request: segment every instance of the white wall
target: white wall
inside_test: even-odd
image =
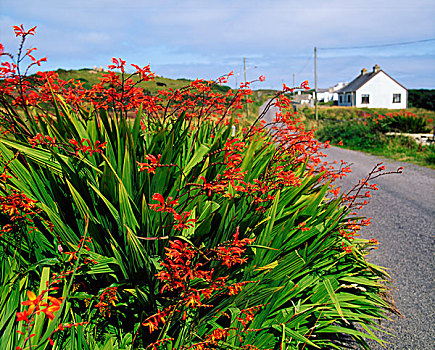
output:
[[[407,90],[402,87],[384,73],[381,71],[360,88],[356,92],[355,100],[356,104],[356,107],[382,108],[397,109],[402,109],[407,107]],[[401,103],[393,103],[393,94],[401,94]],[[362,104],[361,102],[363,94],[369,94],[369,104]]]
[[[338,94],[334,92],[330,92],[328,91],[326,92],[319,92],[317,93],[317,97],[318,101],[326,102],[333,101],[331,100],[337,101],[338,99]]]

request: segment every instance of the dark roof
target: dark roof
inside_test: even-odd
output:
[[[336,92],[341,93],[342,93],[355,91],[365,84],[368,81],[381,71],[377,71],[379,72],[375,72],[367,73],[363,75],[361,74],[351,82],[347,85],[341,89]]]
[[[336,91],[338,93],[354,92],[366,83],[375,76],[381,72],[382,72],[399,85],[405,89],[407,89],[406,88],[382,70],[378,70],[380,71],[367,73],[365,74],[361,74],[351,82],[347,85],[341,89]]]

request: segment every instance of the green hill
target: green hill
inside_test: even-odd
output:
[[[66,80],[72,79],[84,82],[85,89],[89,89],[95,84],[99,83],[100,79],[105,72],[99,72],[92,69],[84,68],[77,70],[69,70],[59,69],[56,71],[59,75],[59,79]],[[184,79],[173,79],[157,76],[154,81],[141,82],[139,85],[141,87],[146,91],[153,95],[159,90],[165,90],[170,88],[174,89],[178,89],[183,87],[189,85],[192,80]],[[228,86],[216,86],[214,89],[221,92],[225,92],[230,89]],[[138,80],[135,76],[132,80]],[[128,74],[125,75],[128,77]]]

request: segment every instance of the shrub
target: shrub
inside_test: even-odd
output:
[[[431,89],[412,89],[408,90],[408,100],[410,107],[423,108],[427,109],[428,110],[435,111],[435,90]]]
[[[342,197],[331,184],[333,179],[344,175],[350,169],[330,170],[321,160],[321,144],[289,112],[279,115],[271,133],[260,124],[255,124],[232,135],[243,100],[250,92],[248,83],[234,95],[229,89],[224,96],[211,89],[215,83],[198,80],[181,90],[163,91],[158,96],[147,96],[124,75],[125,61],[114,58],[109,72],[89,92],[73,82],[68,87],[53,73],[38,73],[32,81],[21,75],[12,64],[1,70],[5,81],[1,91],[2,116],[0,144],[0,216],[2,223],[0,242],[2,254],[0,315],[1,349],[29,348],[37,344],[44,349],[51,342],[56,348],[191,349],[340,348],[345,333],[367,349],[365,338],[378,340],[372,331],[378,329],[377,322],[396,308],[386,299],[388,275],[383,269],[366,261],[365,256],[378,242],[359,238],[356,232],[369,221],[349,216],[376,187],[369,180],[383,173],[384,167],[377,166],[352,192]],[[149,68],[134,66],[139,79],[146,80],[154,78]],[[275,103],[281,108],[288,107],[289,101],[281,92]],[[15,31],[24,39],[35,31],[15,27]],[[226,83],[225,76],[216,83]]]
[[[369,149],[378,147],[382,142],[382,136],[373,126],[366,123],[354,121],[346,122],[327,122],[322,125],[317,132],[317,136],[321,142],[329,141],[333,144],[337,144],[341,142],[345,145],[357,149]]]
[[[426,118],[418,117],[414,114],[409,112],[398,113],[390,114],[385,118],[380,119],[381,123],[382,130],[387,131],[392,131],[410,133],[425,133],[431,131],[428,125]]]

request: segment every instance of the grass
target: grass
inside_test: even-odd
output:
[[[409,112],[415,115],[414,122],[424,119],[426,121],[419,124],[426,124],[428,128],[425,132],[431,132],[427,130],[433,130],[435,117],[435,112],[421,108],[409,108],[405,110],[393,110],[377,108],[374,109],[364,108],[329,106],[319,106],[318,111],[318,121],[315,120],[315,108],[303,107],[298,111],[299,115],[305,123],[308,128],[314,128],[317,130],[316,135],[320,141],[329,141],[336,146],[341,140],[344,148],[361,151],[372,154],[384,156],[394,160],[410,162],[419,165],[435,169],[435,145],[420,145],[411,138],[403,136],[387,136],[384,134],[391,125],[385,123],[385,119],[380,118],[376,121],[378,115],[384,116],[390,113],[401,112]],[[375,118],[366,118],[367,114],[375,116]],[[403,132],[410,132],[406,130],[400,130]],[[406,126],[406,122],[401,126]]]
[[[416,143],[412,138],[403,136],[387,136],[377,130],[370,124],[364,125],[363,123],[347,122],[322,122],[318,124],[317,138],[322,141],[328,140],[333,144],[337,144],[342,140],[344,148],[361,151],[376,155],[384,156],[394,160],[410,162],[419,165],[435,169],[435,144],[427,145],[426,146]],[[316,125],[312,120],[309,125]]]
[[[350,107],[332,106],[322,105],[318,107],[318,120],[345,120],[361,118],[367,113],[374,114],[380,114],[384,115],[388,113],[393,113],[401,110],[394,110],[382,108],[362,108]],[[435,111],[433,111],[421,108],[412,107],[405,110],[414,114],[418,117],[422,117],[430,119],[435,119]],[[315,109],[310,107],[305,106],[299,110],[299,114],[303,117],[307,119],[315,119]]]

